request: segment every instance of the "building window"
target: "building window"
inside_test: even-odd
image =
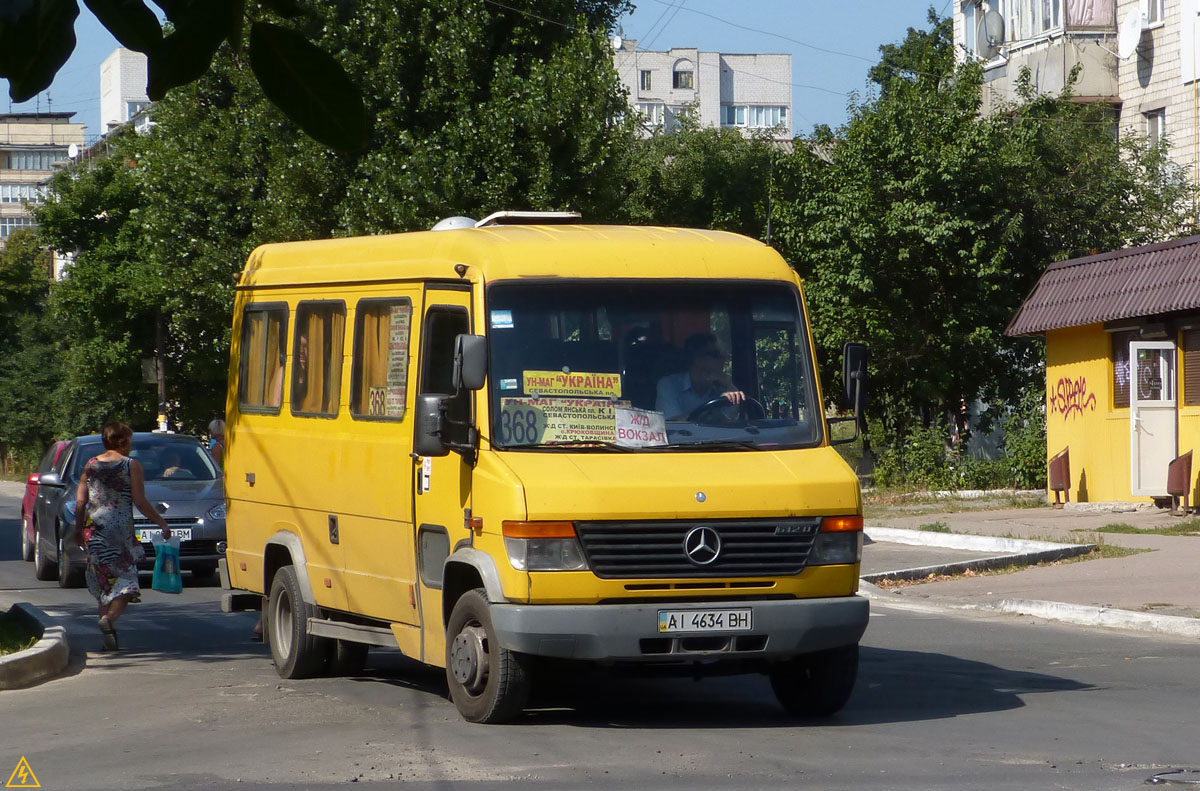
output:
[[[1164,0],[1142,0],[1143,10],[1146,16],[1147,24],[1153,24],[1161,22],[1165,20],[1164,4]]]
[[[694,73],[691,61],[686,59],[682,59],[676,63],[673,74],[673,88],[690,90],[694,89]]]
[[[384,420],[399,420],[404,417],[406,408],[412,305],[408,298],[387,300],[362,300],[357,306],[350,406],[351,414],[356,417]]]
[[[981,9],[977,3],[971,2],[963,6],[964,24],[964,43],[966,51],[972,55],[978,54],[976,46],[976,29]]]
[[[67,155],[66,149],[54,149],[43,151],[18,151],[12,152],[10,166],[14,170],[51,171],[54,163],[66,159]]]
[[[652,90],[652,70],[641,70],[639,77],[639,86],[641,91],[648,91]]]
[[[1146,124],[1146,134],[1151,144],[1156,144],[1166,137],[1166,117],[1165,108],[1144,113]]]
[[[25,202],[40,202],[44,197],[44,190],[37,185],[13,183],[0,183],[0,204],[19,204]]]
[[[1062,27],[1063,17],[1062,12],[1063,0],[999,0],[991,6],[998,10],[1006,23],[1006,41],[1016,41],[1032,38]]]
[[[643,118],[643,124],[650,126],[660,127],[663,125],[665,113],[665,105],[662,103],[646,102],[638,102],[637,109]]]
[[[751,128],[770,128],[788,125],[788,108],[784,106],[738,105],[728,105],[723,108],[722,122],[726,126],[743,126]]]
[[[345,304],[341,302],[311,302],[300,304],[297,311],[290,398],[292,413],[332,417],[338,413],[344,345]]]
[[[1200,329],[1183,330],[1182,337],[1183,365],[1183,405],[1188,406],[1200,406]]]
[[[1130,377],[1129,344],[1140,337],[1138,332],[1134,331],[1112,332],[1111,341],[1111,358],[1113,369],[1113,408],[1128,408],[1130,404]]]

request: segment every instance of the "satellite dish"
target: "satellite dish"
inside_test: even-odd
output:
[[[1121,25],[1118,38],[1118,55],[1123,61],[1132,56],[1137,49],[1144,28],[1146,24],[1146,16],[1140,8],[1133,8],[1126,15]]]
[[[998,11],[988,10],[982,17],[977,25],[976,37],[978,54],[987,61],[999,56],[1001,46],[1004,42],[1004,19]]]
[[[622,48],[624,41],[623,27],[619,25],[610,40],[613,51],[618,51]]]
[[[79,153],[79,147],[76,143],[71,143],[68,148],[68,156],[70,159],[74,159],[78,157]]]

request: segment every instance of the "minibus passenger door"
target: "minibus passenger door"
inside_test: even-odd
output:
[[[424,660],[439,663],[444,662],[445,640],[441,611],[442,572],[444,561],[457,543],[471,536],[465,525],[465,512],[470,506],[472,464],[462,453],[451,452],[443,456],[415,458],[413,482],[418,569],[420,574],[419,601],[423,631]],[[419,394],[454,394],[453,372],[456,336],[472,332],[469,290],[429,289],[426,294],[421,336]],[[467,428],[473,421],[474,392],[464,389],[448,402],[443,439],[464,443],[468,441]]]

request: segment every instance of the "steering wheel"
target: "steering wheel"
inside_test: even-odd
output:
[[[692,411],[686,419],[690,422],[711,425],[740,425],[755,419],[763,419],[767,416],[765,410],[761,403],[752,398],[746,396],[740,404],[735,405],[723,395],[712,399],[701,405]],[[717,411],[731,406],[737,407],[737,416],[742,419],[737,422],[730,420],[723,420],[717,423],[707,423],[700,418],[706,414]]]

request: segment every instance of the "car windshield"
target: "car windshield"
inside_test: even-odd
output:
[[[527,448],[607,452],[715,449],[740,451],[809,446],[820,441],[821,424],[807,337],[797,289],[785,283],[744,281],[573,281],[550,283],[496,283],[488,291],[492,444],[498,448]]]
[[[210,456],[198,441],[183,437],[142,437],[135,434],[129,456],[141,462],[146,481],[169,480],[214,480],[218,475],[217,469]],[[87,461],[104,452],[103,446],[100,442],[80,443],[73,466],[73,478],[78,479]]]

